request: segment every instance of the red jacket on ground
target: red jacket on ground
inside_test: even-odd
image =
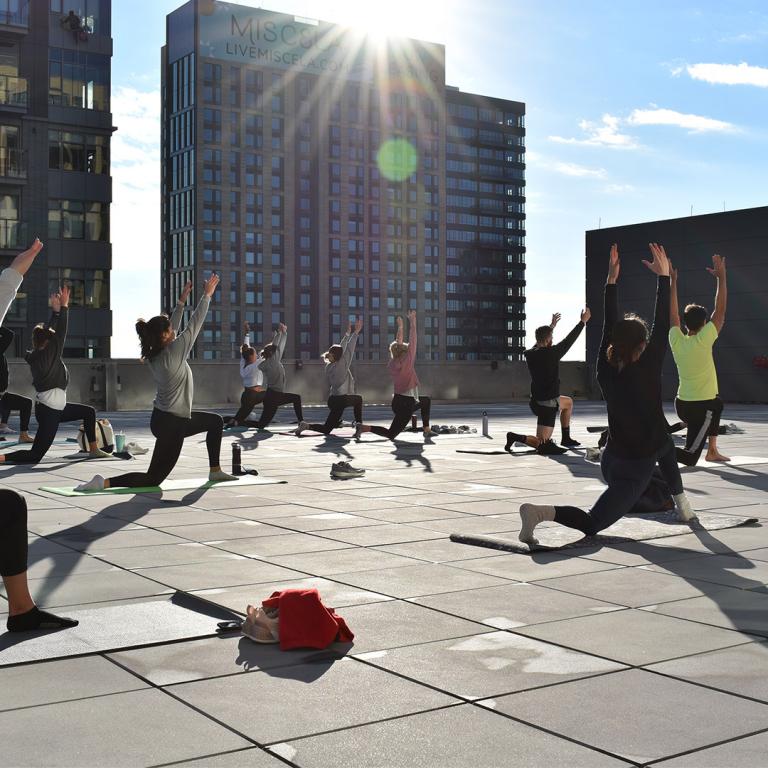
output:
[[[317,589],[289,589],[272,593],[269,599],[264,600],[262,604],[265,609],[279,609],[279,630],[281,651],[297,648],[312,648],[323,649],[335,641],[344,642],[352,642],[354,635],[343,619],[323,604]]]

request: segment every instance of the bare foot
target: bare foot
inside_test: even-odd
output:
[[[34,438],[28,435],[21,435],[19,438],[18,442],[21,443],[32,443],[34,442]]]
[[[706,453],[705,460],[709,462],[727,462],[731,461],[730,457],[724,456],[718,452],[710,454],[711,453]]]

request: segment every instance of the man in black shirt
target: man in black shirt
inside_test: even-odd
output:
[[[507,443],[504,449],[510,451],[514,442],[520,442],[537,449],[539,453],[546,455],[564,454],[567,448],[580,445],[578,441],[573,440],[570,436],[570,420],[573,409],[573,398],[560,395],[559,362],[573,345],[591,316],[591,311],[587,307],[581,314],[579,322],[563,340],[557,344],[553,344],[553,332],[561,316],[557,313],[553,315],[551,325],[538,327],[535,332],[536,344],[525,355],[531,377],[531,395],[529,403],[531,410],[537,417],[537,428],[535,436],[524,435],[511,432],[507,433]],[[561,445],[566,448],[559,448],[551,439],[559,410],[562,433]]]

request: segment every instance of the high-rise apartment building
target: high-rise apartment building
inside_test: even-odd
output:
[[[407,39],[380,41],[338,26],[212,0],[190,0],[167,17],[167,35],[163,53],[163,213],[162,300],[170,308],[188,278],[199,292],[204,277],[215,269],[223,278],[197,346],[198,358],[216,359],[236,357],[245,320],[255,328],[257,342],[268,340],[278,321],[290,326],[287,357],[314,359],[343,333],[351,317],[362,316],[365,325],[357,357],[385,360],[398,316],[416,308],[420,319],[420,357],[437,360],[518,358],[524,342],[524,104],[465,93],[445,86],[445,51],[442,45]]]
[[[111,195],[109,156],[112,122],[110,110],[110,77],[112,49],[110,0],[0,0],[0,268],[38,235],[46,247],[25,280],[19,299],[14,303],[4,323],[16,333],[14,355],[29,347],[32,326],[48,318],[48,294],[65,281],[72,287],[70,322],[65,354],[70,357],[108,357],[110,353],[111,319],[109,296],[111,249],[109,237],[109,210]]]

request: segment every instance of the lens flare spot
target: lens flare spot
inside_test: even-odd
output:
[[[386,178],[392,181],[401,181],[407,178],[415,172],[418,166],[418,151],[407,139],[397,138],[385,141],[378,150],[377,157],[377,164],[381,174]]]

